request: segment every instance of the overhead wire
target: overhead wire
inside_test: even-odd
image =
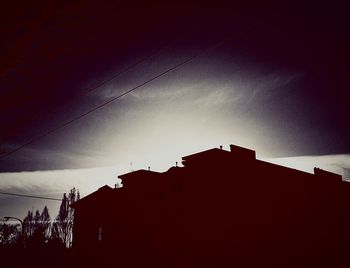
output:
[[[173,44],[171,43],[177,43],[187,39],[189,35],[190,36],[193,35],[194,31],[190,31],[183,36],[179,38],[175,39],[175,42],[172,41],[163,46],[162,46],[154,53],[148,56],[146,56],[142,58],[134,63],[126,67],[110,77],[104,80],[96,85],[91,87],[84,90],[83,89],[82,95],[84,96],[89,94],[99,88],[105,84],[126,73],[142,63],[156,57],[157,56],[163,51],[168,48]]]
[[[142,87],[165,75],[187,64],[188,63],[221,45],[227,41],[232,38],[227,38],[222,41],[218,42],[212,46],[202,50],[194,55],[185,60],[166,70],[156,75],[142,83],[112,98],[80,115],[79,115],[68,121],[37,136],[33,138],[21,145],[16,148],[5,153],[0,156],[0,160],[8,156],[37,141],[47,136],[52,133],[64,128],[73,123],[104,107],[105,106]]]
[[[193,32],[191,31],[185,35],[180,38],[175,39],[175,41],[173,40],[162,46],[161,46],[153,53],[144,57],[137,61],[127,66],[126,67],[110,77],[100,82],[96,85],[83,89],[81,93],[77,95],[74,96],[78,97],[84,97],[88,95],[92,92],[98,89],[109,82],[110,82],[115,79],[131,70],[141,64],[158,56],[163,51],[168,48],[172,45],[182,41],[183,40],[184,40],[189,36],[193,34]],[[6,150],[0,150],[0,159],[7,154]],[[30,122],[37,118],[37,115],[35,118],[31,118]],[[50,111],[46,111],[46,114],[51,112]],[[11,149],[10,152],[12,152]]]
[[[92,92],[96,90],[107,83],[126,73],[144,62],[151,59],[156,57],[158,55],[164,50],[171,45],[171,42],[167,43],[169,44],[164,45],[159,48],[155,52],[150,55],[144,57],[134,63],[131,64],[127,66],[112,76],[98,83],[98,84],[91,87],[87,87],[83,89],[81,93],[74,96],[72,97],[83,97],[88,95]],[[32,117],[29,122],[33,121],[39,118],[38,117],[38,116],[33,117],[35,118]],[[1,151],[3,150],[0,150],[0,156],[5,154],[6,153]],[[50,108],[49,111],[46,111],[46,114],[50,113]],[[4,143],[0,143],[0,147],[2,144]]]
[[[118,77],[131,70],[142,63],[155,57],[161,53],[168,45],[163,47],[162,47],[156,52],[148,56],[142,58],[138,61],[132,64],[121,70],[115,74],[99,83],[98,84],[83,91],[82,95],[85,96],[89,94],[107,83],[110,82]]]
[[[0,191],[0,194],[5,195],[7,195],[19,197],[31,198],[47,200],[56,201],[62,201],[62,199],[47,197],[31,195],[21,194],[5,192]]]

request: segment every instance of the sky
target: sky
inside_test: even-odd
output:
[[[118,175],[140,168],[165,171],[186,155],[222,145],[228,149],[230,143],[256,150],[258,158],[310,172],[315,165],[338,173],[345,178],[350,178],[349,77],[347,73],[350,47],[346,8],[335,1],[330,4],[277,5],[236,3],[229,5],[196,3],[154,2],[118,5],[106,3],[69,1],[58,3],[15,3],[5,5],[0,12],[0,123],[0,191],[29,194],[59,198],[72,187],[78,187],[84,196],[105,184],[113,186]],[[23,216],[28,209],[43,209],[43,201],[0,195],[0,217],[11,215]],[[56,202],[49,207],[54,215],[60,202]]]

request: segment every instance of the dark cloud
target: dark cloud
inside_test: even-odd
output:
[[[276,5],[258,4],[250,5],[237,3],[229,5],[188,3],[184,5],[177,3],[163,2],[128,4],[103,4],[92,2],[68,2],[37,4],[16,3],[3,6],[0,26],[2,41],[0,52],[0,88],[2,97],[0,101],[1,149],[6,152],[100,104],[105,100],[171,66],[175,63],[223,40],[227,41],[177,72],[152,84],[156,90],[148,95],[142,90],[80,121],[66,129],[61,130],[0,161],[0,171],[48,169],[80,166],[71,158],[84,159],[109,148],[105,143],[96,141],[104,135],[121,139],[118,145],[130,143],[124,131],[135,131],[134,125],[138,124],[138,129],[148,129],[146,125],[140,126],[156,113],[165,115],[163,119],[172,118],[178,122],[185,121],[185,115],[178,112],[180,107],[189,114],[197,114],[197,122],[208,121],[220,121],[222,126],[217,131],[240,132],[225,126],[240,122],[242,133],[252,133],[252,125],[256,126],[254,141],[259,136],[272,155],[279,156],[312,154],[349,153],[350,149],[349,137],[350,129],[347,118],[349,76],[346,72],[349,58],[349,40],[346,8],[336,3],[329,5]],[[117,79],[84,98],[80,95],[83,91],[96,85],[138,61],[156,53],[156,57],[143,63]],[[187,88],[196,94],[183,94],[186,98],[180,98],[179,91]],[[192,104],[195,111],[202,109],[202,113],[190,113],[187,109]],[[167,132],[168,124],[158,130]],[[182,124],[176,128],[185,131]],[[137,99],[138,94],[145,97]],[[217,138],[225,136],[216,134]]]

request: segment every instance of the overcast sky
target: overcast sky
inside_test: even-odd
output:
[[[260,159],[272,159],[301,168],[320,163],[345,177],[349,175],[350,162],[349,85],[348,65],[350,44],[346,8],[335,3],[330,5],[278,6],[247,5],[216,6],[193,4],[180,5],[167,3],[123,5],[107,5],[65,2],[58,4],[27,3],[4,6],[1,11],[0,90],[0,119],[1,125],[0,168],[1,190],[37,194],[57,197],[74,185],[88,193],[107,183],[112,185],[117,175],[139,168],[148,168],[163,171],[186,155],[221,145],[235,144],[256,150]],[[41,138],[37,138],[131,89],[188,60],[192,60],[65,127]],[[3,205],[4,213],[18,213],[20,207]],[[33,180],[40,173],[40,182]],[[29,144],[14,152],[17,148],[29,142]],[[7,199],[1,203],[14,204]]]

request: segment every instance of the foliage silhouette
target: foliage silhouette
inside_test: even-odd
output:
[[[60,207],[59,212],[56,218],[54,223],[52,225],[52,230],[51,237],[54,239],[58,239],[62,241],[66,247],[70,247],[72,242],[72,235],[74,215],[74,211],[71,207],[72,204],[80,199],[80,193],[76,188],[72,188],[68,195],[64,193]]]

